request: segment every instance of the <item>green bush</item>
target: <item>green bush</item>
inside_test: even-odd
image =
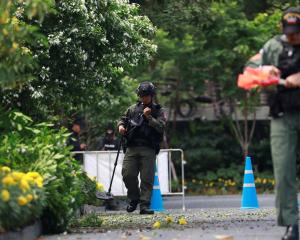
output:
[[[225,168],[221,168],[215,171],[208,171],[205,173],[197,175],[197,177],[187,180],[187,192],[189,193],[214,194],[229,194],[235,193],[241,190],[242,186],[243,176],[243,167],[231,163],[230,167]]]
[[[100,216],[94,213],[92,213],[77,219],[72,219],[69,226],[71,228],[89,227],[100,227],[102,225],[103,221],[100,217]]]
[[[43,179],[38,172],[30,172],[26,173],[15,171],[11,171],[11,169],[6,166],[2,166],[4,167],[0,167],[0,233],[11,230],[15,230],[21,227],[23,227],[32,223],[41,216],[43,208],[45,204],[45,194],[43,186]]]
[[[206,194],[210,195],[215,194],[230,194],[241,193],[243,185],[244,167],[233,164],[228,168],[221,168],[215,172],[209,171],[203,174],[201,178],[195,178],[187,180],[187,192],[191,194]],[[258,193],[270,193],[274,192],[274,188],[275,182],[273,175],[271,171],[266,171],[262,172],[254,172],[255,185]]]
[[[76,210],[84,203],[92,201],[95,195],[96,187],[95,182],[88,178],[78,163],[72,156],[70,152],[70,147],[66,146],[66,140],[68,136],[66,129],[62,128],[58,130],[54,128],[52,124],[44,123],[34,124],[30,118],[18,112],[11,112],[3,117],[8,121],[3,121],[1,127],[4,133],[0,138],[0,165],[10,166],[13,170],[28,171],[37,171],[43,176],[46,196],[46,206],[43,212],[42,218],[46,232],[60,232],[64,231],[69,221],[75,213]]]

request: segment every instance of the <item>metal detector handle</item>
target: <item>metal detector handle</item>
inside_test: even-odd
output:
[[[111,192],[112,185],[113,181],[116,168],[118,160],[121,147],[123,141],[124,135],[122,135],[118,145],[118,147],[116,159],[114,165],[113,173],[111,178],[110,185],[108,190],[108,194],[112,193]]]

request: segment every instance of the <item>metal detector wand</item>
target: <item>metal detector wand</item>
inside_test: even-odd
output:
[[[116,159],[114,165],[114,167],[111,179],[110,184],[108,191],[108,195],[111,195],[111,190],[113,181],[116,168],[118,161],[119,156],[121,147],[123,141],[124,135],[122,135],[118,145],[118,147]]]

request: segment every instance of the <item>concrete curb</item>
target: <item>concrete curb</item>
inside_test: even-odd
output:
[[[17,231],[12,231],[4,233],[0,235],[0,240],[34,240],[38,238],[41,235],[42,231],[42,226],[40,221],[38,221],[33,224],[34,225],[27,226]]]

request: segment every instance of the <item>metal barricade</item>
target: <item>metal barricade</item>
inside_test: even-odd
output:
[[[182,149],[161,149],[156,159],[156,163],[160,184],[162,195],[168,196],[177,195],[182,196],[182,208],[184,212],[186,210],[185,205],[185,180],[184,169],[186,162],[184,158],[184,153]],[[96,180],[104,185],[106,191],[109,186],[109,182],[111,178],[117,153],[117,151],[83,151],[81,152],[72,152],[75,154],[83,154],[83,167],[87,174],[92,177],[96,177]],[[120,154],[116,170],[114,181],[112,187],[112,194],[116,196],[125,196],[127,192],[122,180],[121,171],[124,155],[121,151]],[[180,190],[173,191],[172,187],[172,183],[174,180],[171,167],[172,165],[172,155],[177,152],[180,156],[180,166],[177,166],[177,169],[181,169],[181,173],[179,175],[181,179]]]

